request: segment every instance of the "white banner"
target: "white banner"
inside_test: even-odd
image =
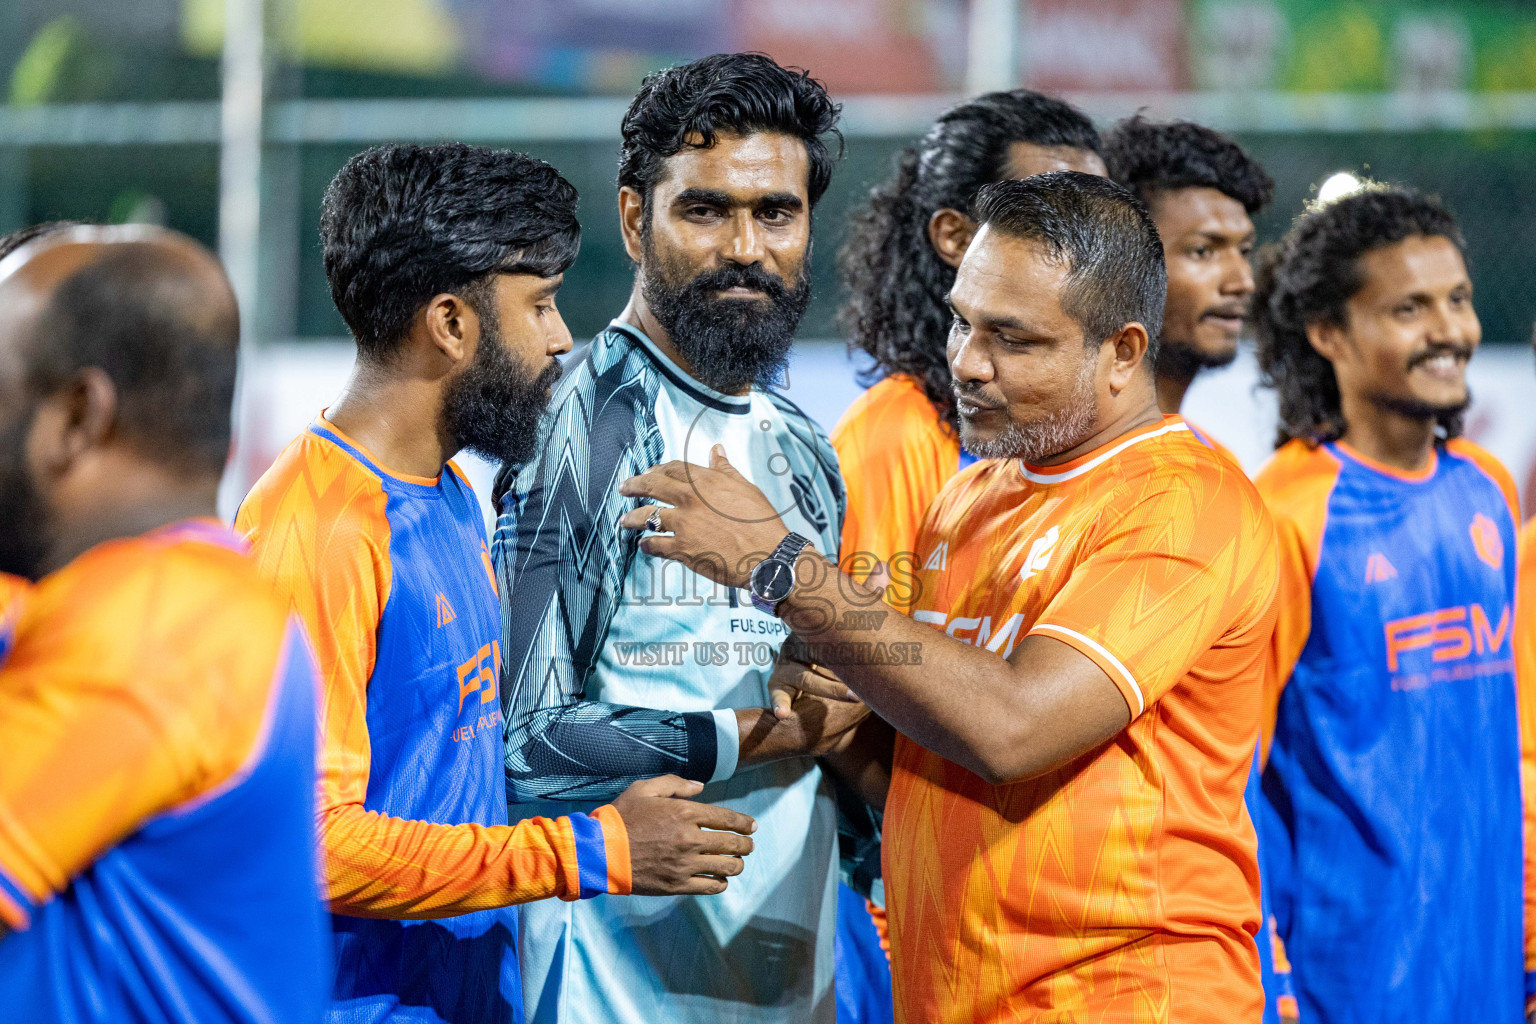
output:
[[[238,422],[236,450],[225,479],[223,512],[231,517],[240,499],[283,447],[338,395],[350,371],[355,351],[350,340],[277,344],[263,348],[245,369],[243,410]],[[1491,345],[1481,350],[1469,366],[1474,401],[1467,417],[1467,436],[1490,450],[1514,474],[1527,515],[1536,507],[1536,365],[1528,348]],[[1229,447],[1252,474],[1274,451],[1276,396],[1258,385],[1258,368],[1249,348],[1232,366],[1202,375],[1190,391],[1184,409],[1186,417]],[[860,391],[852,366],[840,342],[806,341],[797,344],[790,369],[788,396],[829,430]],[[467,453],[457,459],[487,506],[494,467]]]

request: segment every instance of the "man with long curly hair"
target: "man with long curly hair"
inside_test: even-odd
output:
[[[1061,169],[1105,175],[1099,135],[1086,115],[1058,99],[1023,89],[982,95],[942,113],[918,144],[899,153],[892,178],[871,191],[868,204],[855,215],[839,264],[847,295],[838,316],[851,346],[874,362],[864,383],[873,385],[854,403],[831,434],[849,494],[843,536],[844,559],[862,554],[904,571],[924,511],[950,477],[975,460],[961,449],[946,346],[953,317],[946,300],[961,260],[978,227],[968,211],[972,197],[983,185]]]
[[[1309,1021],[1518,1019],[1530,984],[1522,963],[1522,735],[1510,640],[1516,564],[1515,488],[1495,458],[1459,436],[1469,394],[1464,373],[1481,339],[1459,227],[1442,205],[1407,188],[1374,185],[1305,214],[1262,263],[1254,303],[1260,369],[1280,397],[1280,450],[1256,480],[1277,521],[1283,581],[1263,727],[1270,749],[1264,781],[1269,878],[1278,925],[1293,963],[1302,1017]]]

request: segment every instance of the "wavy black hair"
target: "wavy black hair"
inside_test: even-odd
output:
[[[577,190],[547,163],[522,154],[454,143],[435,145],[387,145],[351,157],[331,182],[322,201],[321,234],[324,266],[334,303],[356,339],[360,357],[377,362],[388,361],[403,340],[417,311],[437,293],[458,293],[479,313],[489,308],[488,278],[494,273],[523,273],[552,278],[568,269],[578,254]]]
[[[1345,325],[1347,301],[1365,285],[1358,261],[1365,253],[1417,236],[1444,237],[1465,255],[1465,244],[1454,217],[1436,200],[1403,186],[1370,185],[1360,191],[1306,212],[1281,241],[1261,250],[1251,302],[1261,380],[1278,394],[1280,419],[1276,448],[1295,438],[1314,446],[1342,438],[1346,432],[1337,380],[1331,363],[1313,348],[1305,332],[1309,325],[1323,323]],[[1461,434],[1461,412],[1441,414],[1437,424],[1448,438]]]
[[[1071,106],[1051,97],[1022,89],[981,95],[941,114],[919,143],[896,154],[892,178],[872,189],[867,204],[852,215],[848,238],[838,257],[845,294],[837,319],[851,349],[864,351],[876,364],[860,378],[865,386],[888,374],[907,374],[916,379],[943,419],[955,424],[955,407],[945,351],[951,318],[946,301],[957,271],[939,258],[928,237],[928,223],[939,209],[967,210],[978,188],[1001,179],[1007,170],[1010,144],[1022,142],[1045,147],[1064,146],[1100,154],[1101,140],[1090,119]]]
[[[1145,204],[1149,205],[1156,192],[1201,186],[1215,189],[1243,205],[1250,217],[1268,204],[1273,196],[1274,182],[1260,164],[1227,137],[1207,127],[1186,121],[1153,122],[1138,114],[1119,123],[1104,140],[1104,155],[1111,178],[1129,188]]]
[[[1142,203],[1127,189],[1103,177],[1072,171],[1058,171],[984,186],[977,194],[971,214],[978,224],[1009,235],[1038,243],[1069,269],[1061,298],[1062,310],[1081,324],[1086,346],[1096,347],[1131,321],[1145,326],[1149,341],[1143,364],[1150,368],[1155,362],[1167,291],[1166,269],[1162,244],[1155,225]]]
[[[843,140],[837,125],[842,107],[832,101],[823,84],[803,69],[787,68],[761,53],[718,53],[647,75],[622,120],[618,186],[633,188],[641,194],[648,223],[653,187],[664,177],[664,161],[686,148],[710,148],[720,132],[740,134],[771,132],[798,137],[806,147],[810,165],[807,187],[810,203],[814,207],[830,183],[835,158],[828,149],[827,138],[836,138],[840,157]]]

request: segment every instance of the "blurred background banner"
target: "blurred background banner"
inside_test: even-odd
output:
[[[1468,429],[1511,464],[1530,505],[1536,498],[1536,378],[1528,348],[1536,315],[1536,4],[1528,0],[139,0],[2,0],[0,17],[0,231],[50,218],[167,223],[221,249],[245,306],[247,372],[228,492],[233,502],[281,441],[330,397],[346,371],[344,329],[329,300],[316,243],[320,196],[333,173],[354,152],[381,141],[455,139],[516,148],[553,162],[581,191],[584,242],[559,303],[576,337],[591,336],[624,304],[632,273],[619,242],[614,197],[618,120],[646,72],[713,51],[754,48],[811,71],[845,102],[846,155],[817,214],[813,304],[803,323],[801,352],[791,391],[828,426],[857,389],[832,325],[838,293],[833,260],[848,214],[938,111],[970,92],[1023,84],[1064,94],[1105,126],[1144,107],[1155,117],[1189,117],[1233,134],[1277,180],[1276,203],[1258,219],[1261,241],[1277,238],[1327,177],[1341,170],[1411,184],[1445,199],[1464,225],[1487,349],[1473,364],[1476,401]],[[1247,361],[1196,386],[1194,416],[1254,464],[1263,458],[1272,419]]]

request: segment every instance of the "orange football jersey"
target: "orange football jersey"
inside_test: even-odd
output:
[[[962,453],[957,433],[943,420],[913,377],[895,374],[874,384],[850,406],[831,434],[848,495],[843,529],[841,552],[844,564],[861,577],[870,568],[848,560],[859,553],[889,564],[900,553],[910,557],[924,513],[946,483],[970,460]],[[896,562],[891,572],[905,575],[913,567]]]
[[[1095,662],[1121,692],[1132,714],[1128,727],[1104,747],[1039,777],[999,787],[899,736],[883,836],[898,1022],[1223,1022],[1260,1019],[1262,1000],[1255,936],[1260,926],[1255,833],[1243,803],[1254,748],[1277,581],[1274,528],[1253,486],[1237,468],[1194,437],[1180,418],[1171,415],[1067,464],[1042,469],[1011,460],[982,463],[954,479],[928,511],[916,547],[921,566],[909,613],[947,634],[1008,657],[1023,637],[1040,634],[1070,645]]]

